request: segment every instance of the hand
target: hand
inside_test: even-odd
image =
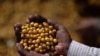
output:
[[[72,40],[71,40],[70,36],[68,32],[65,27],[62,26],[62,25],[59,24],[48,19],[46,19],[42,17],[40,15],[30,16],[27,20],[26,23],[29,23],[33,21],[41,23],[45,21],[45,22],[48,22],[49,24],[52,24],[57,30],[56,36],[58,38],[58,44],[55,46],[55,48],[57,52],[66,56],[67,55],[67,53],[69,46]],[[21,31],[21,28],[20,27],[22,25],[18,24],[14,28],[15,29],[15,34],[17,38],[16,39],[17,40],[17,43],[19,43],[20,40],[20,33],[19,33]],[[19,44],[17,44],[18,50],[19,50],[20,54],[24,54],[24,55],[27,55],[27,53],[24,53],[24,52],[27,52],[21,48],[21,46]],[[33,52],[33,54],[37,54],[37,53],[35,53]],[[39,56],[43,54],[38,54]],[[51,52],[51,56],[53,56]],[[46,53],[44,56],[47,55]],[[29,55],[30,53],[28,53]],[[22,49],[20,50],[20,49]],[[21,51],[22,50],[22,51]],[[32,54],[31,54],[32,55]],[[37,56],[37,55],[36,56]]]
[[[76,26],[76,31],[82,38],[82,42],[87,45],[92,46],[100,47],[100,45],[97,44],[100,44],[96,41],[100,38],[98,38],[100,35],[100,24],[99,26],[100,22],[100,19],[92,18],[88,18],[83,20]]]
[[[27,52],[29,51],[24,50],[22,46],[21,46],[19,42],[20,42],[21,38],[21,32],[20,34],[21,30],[21,26],[23,26],[19,23],[17,23],[16,25],[15,23],[14,29],[16,37],[16,46],[18,49],[19,54],[22,56],[50,56],[49,53],[42,54],[38,53],[37,53],[33,51]],[[42,19],[41,16],[36,15],[33,17],[34,16],[30,17],[29,18],[26,22],[27,23],[31,23],[29,22],[35,21],[36,23],[36,21],[40,23],[42,23],[42,20],[43,16]],[[40,17],[41,19],[40,21]],[[44,19],[43,21],[45,21]]]
[[[99,32],[100,34],[100,28],[99,23],[100,25],[100,19],[92,18],[88,18],[90,19],[85,19],[80,22],[76,27],[76,29],[77,33],[78,33],[82,36],[86,36],[90,37],[94,36],[92,37],[98,37],[99,34],[100,36]],[[89,35],[90,35],[91,36],[89,36]]]
[[[70,36],[70,35],[65,27],[59,24],[48,19],[47,22],[51,24],[57,29],[56,38],[58,38],[58,43],[55,47],[56,51],[60,54],[64,54],[62,55],[66,56],[71,42],[72,40]]]

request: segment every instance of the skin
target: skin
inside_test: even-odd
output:
[[[76,25],[76,31],[83,39],[83,43],[88,44],[86,45],[93,46],[100,47],[100,45],[97,44],[100,44],[96,42],[98,41],[96,41],[100,35],[100,24],[99,26],[100,22],[100,19],[96,18],[84,18],[80,23]]]
[[[57,29],[56,38],[58,38],[58,43],[55,47],[56,51],[60,54],[64,54],[62,55],[66,56],[71,42],[72,40],[66,28],[63,26],[57,23],[52,21],[52,20],[47,19],[39,15],[35,15],[33,16],[29,16],[29,17],[26,21],[26,23],[29,23],[34,21],[35,22],[41,23],[45,21],[46,22],[47,22],[52,25]],[[48,53],[44,54],[37,53],[33,51],[27,52],[29,51],[24,50],[20,44],[19,43],[19,42],[21,38],[20,36],[21,28],[22,25],[20,23],[16,23],[18,24],[15,24],[14,29],[16,37],[16,47],[17,47],[19,52],[21,56],[53,56],[52,53]]]

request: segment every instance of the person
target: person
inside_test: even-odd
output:
[[[53,21],[49,19],[47,19],[39,15],[34,15],[36,16],[30,16],[26,22],[27,23],[29,23],[33,21],[37,22],[41,22],[45,21],[48,22],[48,23],[53,25],[57,30],[56,36],[58,39],[58,43],[55,47],[55,50],[59,53],[64,55],[65,56],[100,56],[100,48],[93,47],[85,45],[74,40],[72,40],[70,34],[69,34],[67,29],[63,26],[61,24],[57,24],[59,23]],[[18,49],[18,53],[19,52],[21,56],[53,56],[52,53],[47,53],[43,54],[37,53],[33,51],[27,52],[29,51],[24,50],[20,44],[19,43],[21,37],[20,36],[21,26],[23,26],[19,23],[17,23],[16,25],[15,23],[14,29],[16,37],[16,45]],[[99,27],[95,26],[95,23],[97,26],[99,22],[100,23],[97,19],[97,22],[96,20],[92,20],[91,19],[90,24],[87,25],[85,21],[85,25],[84,23],[81,23],[81,27],[76,28],[79,29],[86,28],[87,26],[87,28],[91,27],[91,26],[96,28],[99,29],[100,29]]]

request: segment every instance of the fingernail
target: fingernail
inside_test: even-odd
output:
[[[59,45],[58,44],[55,48],[57,52],[61,52],[63,49],[63,47]]]

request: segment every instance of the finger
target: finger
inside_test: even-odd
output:
[[[29,17],[27,21],[28,23],[31,22],[36,22],[40,23],[47,22],[47,19],[37,14],[36,13],[33,17],[32,15],[30,16]]]
[[[21,38],[20,34],[21,35],[20,33],[21,31],[21,26],[23,26],[19,23],[18,23],[14,25],[14,29],[16,38],[16,42],[19,42]]]
[[[56,38],[58,39],[58,43],[63,43],[70,42],[71,41],[70,36],[67,30],[65,29],[60,29],[62,30],[58,30],[56,34]]]
[[[34,51],[30,51],[30,54],[27,56],[33,56],[31,55],[37,56],[41,56],[43,55]]]
[[[58,30],[62,30],[64,27],[65,29],[65,27],[57,22],[53,21],[49,19],[47,19],[47,22],[52,25]]]
[[[59,44],[55,46],[55,50],[59,53],[62,53],[63,49],[64,49],[62,44],[60,42]]]
[[[46,53],[45,52],[44,56],[50,56],[50,54]]]
[[[68,50],[68,46],[62,43],[57,43],[59,44],[55,46],[55,49],[59,55],[65,55],[66,56]]]
[[[54,56],[54,53],[53,52],[49,52],[49,54],[50,56]]]
[[[22,25],[20,23],[16,23],[14,26],[14,27],[15,32],[17,27],[18,28],[20,29]]]
[[[66,53],[64,52],[67,51],[68,48],[71,41],[70,36],[67,30],[63,28],[62,30],[57,31],[57,36],[56,36],[58,39],[58,43],[55,47],[55,49],[58,53],[62,54]]]
[[[47,21],[49,24],[54,26],[54,28],[58,29],[59,25],[58,26],[57,22],[55,22],[49,19],[47,19]]]
[[[18,52],[23,56],[27,55],[28,53],[28,52],[24,50],[22,46],[21,47],[20,43],[16,43],[16,47],[18,48]]]

